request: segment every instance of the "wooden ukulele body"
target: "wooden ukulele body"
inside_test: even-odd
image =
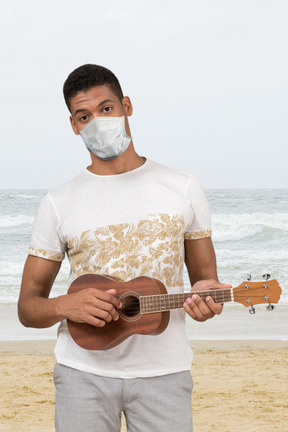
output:
[[[149,335],[156,335],[162,333],[166,328],[168,324],[170,315],[170,311],[159,312],[148,314],[141,314],[140,297],[145,296],[165,294],[167,293],[165,286],[158,280],[144,276],[136,278],[127,282],[123,282],[112,278],[94,274],[86,274],[77,278],[71,285],[68,291],[69,295],[90,287],[105,291],[112,289],[116,289],[116,296],[122,303],[122,308],[118,310],[119,314],[119,319],[106,324],[104,327],[96,327],[89,324],[81,323],[77,323],[67,320],[68,328],[73,339],[80,347],[90,350],[102,350],[109,349],[116,346],[130,336],[134,334]]]

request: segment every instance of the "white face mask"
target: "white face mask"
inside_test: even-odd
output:
[[[93,153],[99,158],[103,160],[110,160],[118,157],[126,151],[131,141],[131,137],[126,134],[125,127],[125,116],[120,117],[96,117],[83,128],[80,132],[80,134],[88,150]]]

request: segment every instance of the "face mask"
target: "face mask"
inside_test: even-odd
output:
[[[116,158],[124,153],[127,149],[131,141],[131,137],[128,136],[125,131],[125,116],[120,117],[96,117],[83,128],[80,132],[80,134],[88,150],[93,153],[99,158],[103,160],[110,160]]]

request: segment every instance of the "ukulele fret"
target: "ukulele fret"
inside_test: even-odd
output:
[[[147,314],[161,312],[169,311],[175,309],[183,308],[183,304],[186,298],[189,297],[189,293],[183,293],[179,294],[165,294],[149,296],[141,296],[139,300],[140,300],[140,314]]]

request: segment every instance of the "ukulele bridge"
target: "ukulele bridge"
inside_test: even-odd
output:
[[[131,291],[133,292],[127,292],[122,295],[119,299],[122,303],[122,307],[118,309],[119,314],[120,316],[123,320],[132,322],[138,320],[142,315],[140,309],[140,296],[138,293]]]

